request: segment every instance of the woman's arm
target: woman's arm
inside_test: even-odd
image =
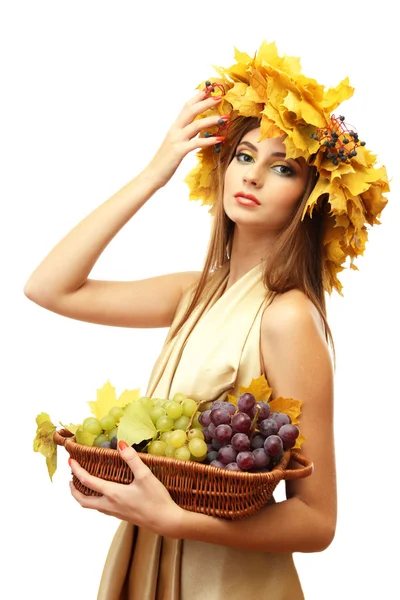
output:
[[[273,399],[280,396],[289,397],[303,401],[299,426],[301,433],[307,438],[300,449],[314,464],[314,472],[307,478],[286,481],[287,500],[264,508],[253,516],[235,522],[184,511],[174,536],[192,539],[250,550],[285,552],[315,552],[325,550],[334,538],[337,508],[333,424],[333,373],[331,357],[320,324],[319,317],[310,301],[301,292],[293,291],[285,294],[275,300],[265,313],[261,333],[261,343],[263,359],[268,371],[266,377],[273,390]],[[296,468],[296,463],[290,462],[290,468]]]

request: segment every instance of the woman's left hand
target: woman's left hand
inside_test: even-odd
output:
[[[103,496],[87,496],[76,489],[72,482],[70,482],[71,493],[83,508],[90,508],[147,529],[157,534],[173,538],[179,538],[179,527],[183,511],[172,499],[169,493],[162,483],[158,480],[140,458],[135,450],[124,442],[120,442],[119,449],[120,455],[130,467],[134,475],[134,481],[130,484],[121,484],[107,481],[91,475],[73,459],[68,459],[72,472],[82,484],[94,491],[99,492]]]

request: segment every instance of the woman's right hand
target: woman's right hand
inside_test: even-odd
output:
[[[215,136],[206,138],[200,137],[195,137],[203,130],[217,125],[220,115],[194,120],[200,114],[218,105],[222,97],[210,97],[208,92],[202,90],[186,103],[178,117],[168,132],[163,142],[152,160],[146,169],[149,172],[155,177],[162,187],[171,179],[184,157],[191,151],[198,148],[203,148],[215,145],[223,139]]]

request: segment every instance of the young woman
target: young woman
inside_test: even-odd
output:
[[[72,459],[71,469],[81,482],[103,495],[87,498],[71,485],[71,493],[82,506],[122,519],[108,555],[98,595],[99,600],[232,600],[252,597],[279,600],[299,600],[304,597],[292,557],[292,552],[320,552],[327,548],[334,538],[337,512],[333,418],[333,370],[329,342],[334,346],[326,315],[324,292],[340,286],[336,276],[345,257],[357,255],[365,242],[360,217],[349,201],[337,209],[332,191],[342,179],[344,191],[352,186],[352,197],[362,199],[364,220],[374,220],[386,201],[378,191],[385,191],[384,172],[371,179],[372,165],[361,145],[362,168],[368,171],[369,184],[358,194],[350,172],[360,172],[357,162],[351,167],[349,150],[345,161],[338,147],[324,145],[314,133],[318,119],[306,117],[312,109],[324,117],[331,140],[343,140],[344,133],[333,135],[339,121],[328,121],[333,96],[322,96],[315,85],[307,99],[305,78],[296,71],[283,92],[269,52],[270,65],[240,54],[239,62],[246,65],[248,76],[236,69],[236,84],[223,77],[220,84],[208,84],[186,103],[148,167],[80,223],[50,253],[31,275],[24,289],[26,296],[44,308],[73,319],[125,327],[170,327],[169,334],[152,372],[146,395],[167,398],[181,391],[197,401],[223,399],[263,373],[272,388],[272,399],[281,396],[302,399],[301,431],[306,438],[301,451],[314,462],[314,472],[310,477],[286,482],[286,500],[277,504],[273,499],[255,515],[239,521],[228,521],[182,510],[131,447],[121,442],[119,450],[136,477],[131,485],[113,484],[91,476]],[[193,197],[200,193],[212,206],[213,228],[203,271],[178,273],[132,282],[97,281],[88,277],[104,248],[155,192],[166,185],[187,153],[200,148],[200,167],[188,177]],[[284,110],[277,114],[274,91],[282,93]],[[353,243],[334,246],[336,240],[342,242],[351,231]],[[280,63],[279,76],[285,71],[288,79],[289,66]],[[259,89],[263,81],[255,72],[263,76],[268,94]],[[247,82],[250,93],[239,87]],[[259,57],[269,48],[261,46]],[[214,136],[204,135],[212,128]]]

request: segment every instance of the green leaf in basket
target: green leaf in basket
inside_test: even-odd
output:
[[[39,452],[46,457],[46,464],[51,481],[57,467],[57,445],[54,441],[53,437],[57,427],[51,422],[50,416],[46,413],[40,413],[36,419],[37,426],[36,435],[33,441],[33,448],[35,452]]]
[[[138,402],[134,402],[126,408],[124,416],[121,419],[119,423],[117,436],[118,440],[122,440],[130,445],[134,444],[138,444],[144,440],[151,439],[157,434],[157,430],[150,417],[146,409]]]

